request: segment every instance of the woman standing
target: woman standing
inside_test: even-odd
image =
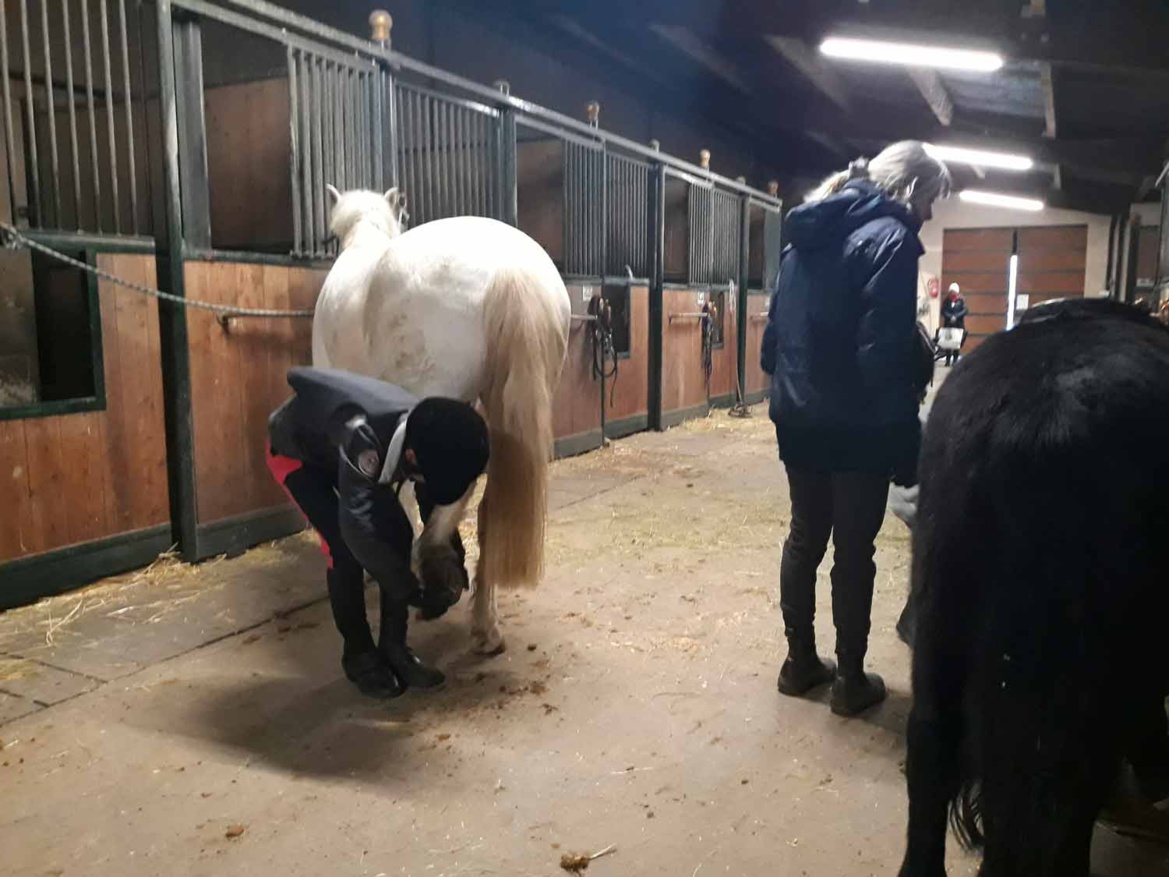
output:
[[[950,172],[915,140],[893,144],[870,162],[861,160],[825,181],[806,203],[789,214],[785,252],[762,344],[762,369],[772,376],[770,411],[791,490],[792,521],[781,564],[781,603],[789,652],[779,676],[779,692],[795,697],[834,680],[831,711],[849,717],[883,701],[887,693],[880,676],[864,673],[875,575],[875,538],[884,518],[890,478],[900,484],[915,484],[920,432],[918,417],[920,352],[915,316],[918,261],[923,251],[917,232],[931,216],[934,201],[949,194]],[[832,602],[839,670],[817,656],[814,631],[816,573],[831,537],[833,541]]]

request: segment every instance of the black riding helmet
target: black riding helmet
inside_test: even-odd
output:
[[[489,455],[488,429],[483,419],[470,405],[453,399],[433,397],[422,400],[410,413],[406,421],[405,447],[414,452],[420,473],[424,479],[430,499],[438,505],[451,505],[462,497],[476,478],[485,471]]]

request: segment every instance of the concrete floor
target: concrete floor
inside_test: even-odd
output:
[[[615,852],[592,863],[588,874],[699,877],[718,875],[889,875],[900,862],[905,821],[904,728],[909,705],[908,654],[892,630],[907,587],[908,531],[890,515],[880,537],[871,663],[891,685],[890,701],[863,720],[833,718],[824,702],[781,699],[773,687],[781,654],[776,589],[779,548],[788,520],[788,497],[764,410],[748,420],[731,420],[724,412],[665,434],[637,436],[596,454],[556,463],[546,579],[541,588],[500,598],[509,651],[494,660],[469,656],[465,605],[440,622],[413,626],[416,651],[444,666],[451,678],[444,690],[379,704],[361,699],[339,673],[339,642],[323,599],[323,562],[307,535],[194,569],[170,564],[0,617],[0,872],[11,877],[62,875],[370,875],[553,877],[563,853]],[[1098,831],[1098,873],[1131,877],[1169,873],[1169,851]],[[826,564],[821,587],[820,641],[831,648]],[[954,851],[950,874],[973,875],[977,862]]]

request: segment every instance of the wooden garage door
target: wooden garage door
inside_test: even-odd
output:
[[[1005,328],[1006,322],[1010,259],[1014,244],[1014,229],[954,229],[944,231],[941,296],[946,296],[951,283],[958,283],[967,301],[969,312],[966,322],[969,337],[964,351],[968,352],[978,346],[986,336]]]
[[[1080,297],[1084,295],[1087,240],[1087,225],[1063,227],[1025,228],[1018,231],[1019,272],[1018,281],[1018,294],[1028,296],[1030,306],[1061,298]]]
[[[943,296],[951,283],[957,282],[966,298],[969,310],[966,324],[969,335],[966,351],[974,350],[988,335],[1005,329],[1008,307],[1010,256],[1017,250],[1019,257],[1018,294],[1026,297],[1030,307],[1054,299],[1083,295],[1087,242],[1087,226],[946,230],[944,234],[942,290]]]

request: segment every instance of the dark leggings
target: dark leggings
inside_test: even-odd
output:
[[[301,510],[318,534],[328,562],[328,592],[335,623],[344,640],[344,655],[348,657],[374,650],[375,646],[367,617],[364,594],[364,570],[344,542],[340,531],[336,473],[327,469],[306,465],[300,461],[276,454],[269,449],[267,460],[273,475]],[[380,582],[380,640],[382,648],[405,643],[408,620],[408,604],[390,598]],[[397,499],[387,495],[385,512],[378,519],[389,524],[382,536],[390,541],[394,550],[409,559],[413,540],[413,527]]]
[[[884,518],[889,486],[888,477],[864,474],[811,472],[787,468],[793,517],[781,562],[781,605],[787,636],[807,639],[813,637],[816,575],[831,536],[834,546],[834,563],[831,575],[833,619],[837,630],[837,653],[862,657],[867,649],[875,576],[875,539]]]

